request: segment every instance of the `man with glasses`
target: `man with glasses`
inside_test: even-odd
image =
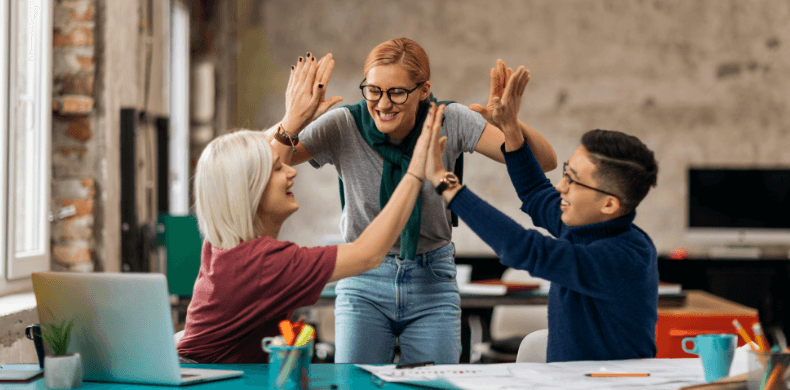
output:
[[[655,334],[658,281],[656,249],[648,235],[633,223],[637,206],[656,183],[658,167],[653,153],[637,138],[617,131],[593,130],[582,135],[581,145],[564,165],[563,177],[554,188],[540,168],[529,146],[516,126],[520,99],[529,76],[527,72],[520,68],[509,80],[501,100],[494,102],[490,121],[505,133],[505,142],[502,148],[511,180],[523,204],[521,209],[532,217],[533,224],[548,230],[555,238],[544,236],[534,229],[527,230],[459,184],[442,193],[450,208],[497,253],[504,265],[529,271],[531,275],[550,280],[547,361],[610,360],[654,357],[656,353]],[[446,172],[439,159],[442,147],[435,134],[425,177],[439,188]]]

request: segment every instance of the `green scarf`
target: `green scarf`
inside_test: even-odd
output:
[[[372,117],[367,108],[367,102],[363,98],[358,104],[343,106],[349,109],[362,136],[371,147],[383,157],[383,169],[380,190],[380,208],[384,208],[402,177],[406,174],[416,142],[421,133],[424,122],[430,107],[430,101],[436,102],[431,93],[430,98],[420,102],[416,116],[415,126],[399,145],[394,145],[388,142],[386,135],[378,130]],[[409,219],[400,236],[400,257],[404,259],[415,259],[421,224],[421,199],[418,197]],[[341,204],[344,208],[344,195],[342,179],[340,182]],[[453,102],[440,102],[436,105],[448,104]]]

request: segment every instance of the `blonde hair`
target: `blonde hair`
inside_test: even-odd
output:
[[[412,80],[416,83],[428,82],[430,78],[430,66],[428,56],[422,47],[413,40],[406,38],[397,38],[382,43],[377,46],[369,53],[364,66],[364,76],[367,77],[369,70],[377,66],[384,65],[400,65],[408,72]]]
[[[263,223],[257,210],[272,169],[272,151],[263,133],[249,130],[240,130],[219,137],[210,142],[203,151],[198,162],[194,182],[197,215],[200,231],[208,242],[217,248],[228,249],[235,247],[242,241],[250,241],[263,235]]]

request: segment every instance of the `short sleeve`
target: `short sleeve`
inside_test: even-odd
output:
[[[300,142],[303,144],[312,157],[317,169],[326,164],[336,164],[337,158],[336,153],[342,146],[338,144],[342,141],[343,130],[347,128],[348,120],[350,113],[348,109],[340,107],[329,111],[307,126],[299,135]]]
[[[267,251],[265,258],[258,259],[264,264],[259,286],[261,293],[266,295],[265,299],[274,312],[287,312],[299,307],[308,306],[314,304],[334,271],[337,254],[337,246],[329,246],[302,248],[293,243],[287,242],[278,242],[275,244],[267,243],[274,246]]]
[[[445,121],[444,125],[448,139],[448,143],[452,143],[460,153],[473,153],[481,137],[487,121],[478,113],[461,104],[453,103],[447,106],[445,110]]]

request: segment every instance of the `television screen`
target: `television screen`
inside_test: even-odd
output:
[[[688,227],[693,228],[732,228],[755,229],[790,229],[790,169],[729,169],[691,168],[688,177]]]

